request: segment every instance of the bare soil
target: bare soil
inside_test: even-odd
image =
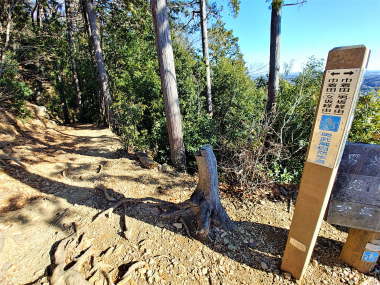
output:
[[[197,177],[178,173],[168,167],[149,169],[142,168],[139,162],[122,150],[118,139],[109,129],[99,129],[91,125],[81,125],[70,127],[59,126],[48,120],[43,109],[31,105],[35,119],[22,122],[4,110],[0,108],[0,284],[49,284],[51,274],[55,267],[53,256],[59,242],[68,236],[72,237],[74,245],[65,257],[67,267],[88,249],[82,259],[78,272],[92,284],[295,284],[288,274],[281,272],[279,268],[291,220],[293,207],[288,213],[288,202],[271,199],[242,200],[222,193],[222,203],[236,226],[234,231],[227,232],[217,228],[212,229],[209,240],[202,242],[191,238],[191,232],[182,221],[165,220],[159,217],[172,203],[179,203],[189,198],[197,183]],[[344,265],[339,259],[339,253],[347,234],[344,230],[324,223],[308,270],[302,284],[380,284],[377,278],[362,274]],[[103,212],[125,197],[125,203],[111,212]]]

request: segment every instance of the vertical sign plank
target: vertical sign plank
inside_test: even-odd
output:
[[[311,139],[302,177],[293,217],[281,266],[282,270],[290,272],[297,279],[301,279],[307,268],[320,228],[330,195],[349,130],[351,125],[362,79],[368,59],[369,51],[366,46],[355,46],[334,48],[329,53],[326,65],[320,98],[314,123]]]

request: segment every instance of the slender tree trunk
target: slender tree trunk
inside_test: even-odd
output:
[[[96,14],[91,0],[86,0],[86,11],[90,28],[92,42],[92,46],[94,50],[96,63],[98,72],[98,78],[102,93],[101,100],[100,99],[102,119],[105,123],[107,123],[110,128],[112,124],[112,115],[111,108],[112,100],[109,88],[109,82],[105,67],[103,52],[101,47],[99,30],[96,21]]]
[[[88,15],[86,11],[86,0],[82,0],[80,1],[82,9],[82,14],[83,20],[85,24],[85,27],[86,33],[88,37],[88,45],[89,51],[92,56],[93,52],[92,43],[91,37],[92,39],[91,29],[89,24]]]
[[[59,91],[60,95],[62,110],[63,112],[64,124],[70,124],[70,116],[67,101],[63,87],[62,77],[59,73],[57,77],[58,81]],[[59,66],[58,68],[60,68]]]
[[[39,3],[37,10],[37,18],[40,29],[41,28],[43,27],[42,15],[43,13],[43,8],[42,4]]]
[[[268,98],[266,108],[266,112],[268,116],[271,113],[275,104],[276,98],[279,88],[279,81],[280,59],[280,45],[281,23],[281,4],[276,4],[272,2],[271,17],[271,24],[270,47],[270,54],[269,71],[268,94]]]
[[[207,96],[206,94],[207,100],[207,112],[212,115],[213,111],[212,99],[211,84],[211,73],[209,59],[208,39],[207,18],[207,9],[206,0],[201,0],[199,1],[200,7],[201,25],[202,43],[203,59],[206,66],[206,76]]]
[[[180,111],[177,87],[175,68],[174,58],[170,36],[170,31],[167,8],[166,4],[166,0],[151,0],[151,6],[156,36],[156,44],[158,57],[159,61],[161,82],[165,103],[165,109],[171,154],[171,160],[175,167],[179,169],[185,169],[185,152],[183,140],[182,125],[182,119]]]
[[[87,34],[89,38],[93,35],[91,35],[91,30],[90,26],[87,11],[86,13],[87,7],[87,3],[86,5],[87,1],[86,0],[82,0],[81,3],[82,7],[83,17],[85,23],[86,29]]]
[[[76,106],[77,112],[82,109],[81,108],[81,93],[79,81],[77,71],[77,69],[75,57],[76,52],[75,47],[73,40],[73,21],[71,8],[70,3],[71,5],[70,0],[65,0],[66,19],[67,27],[67,28],[68,50],[71,63],[73,77],[73,81],[75,85],[76,93]]]
[[[32,24],[35,25],[35,21],[34,17],[36,10],[38,6],[38,0],[36,0],[35,3],[35,4],[31,12],[31,16]]]
[[[7,20],[5,35],[5,40],[3,48],[1,49],[0,62],[0,77],[1,77],[4,71],[5,54],[9,46],[11,31],[12,19],[12,15],[14,6],[14,2],[13,1],[9,1],[8,9]]]

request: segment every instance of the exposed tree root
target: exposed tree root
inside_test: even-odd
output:
[[[79,271],[84,262],[86,261],[91,252],[89,247],[78,257],[74,259],[74,264],[70,268],[65,270],[67,260],[69,255],[82,244],[83,238],[82,234],[78,239],[74,239],[71,234],[70,236],[60,241],[54,253],[54,257],[53,264],[54,268],[52,274],[50,278],[50,283],[53,285],[86,285],[90,284]]]
[[[197,187],[190,199],[177,205],[176,210],[165,213],[161,215],[162,218],[181,219],[188,217],[190,215],[196,216],[197,226],[196,233],[196,237],[200,239],[206,239],[208,236],[211,224],[223,227],[228,230],[233,229],[233,224],[222,205],[220,199],[218,185],[217,162],[211,146],[207,145],[202,147],[196,155],[199,179]],[[188,226],[184,223],[185,229]],[[186,230],[190,232],[189,229]]]

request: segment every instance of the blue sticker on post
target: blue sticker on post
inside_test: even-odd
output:
[[[379,258],[379,254],[378,252],[368,251],[364,251],[362,258],[362,261],[373,263],[376,263],[378,258]]]
[[[341,122],[341,117],[337,116],[327,115],[322,115],[319,128],[320,130],[336,132],[339,130],[340,120]]]

